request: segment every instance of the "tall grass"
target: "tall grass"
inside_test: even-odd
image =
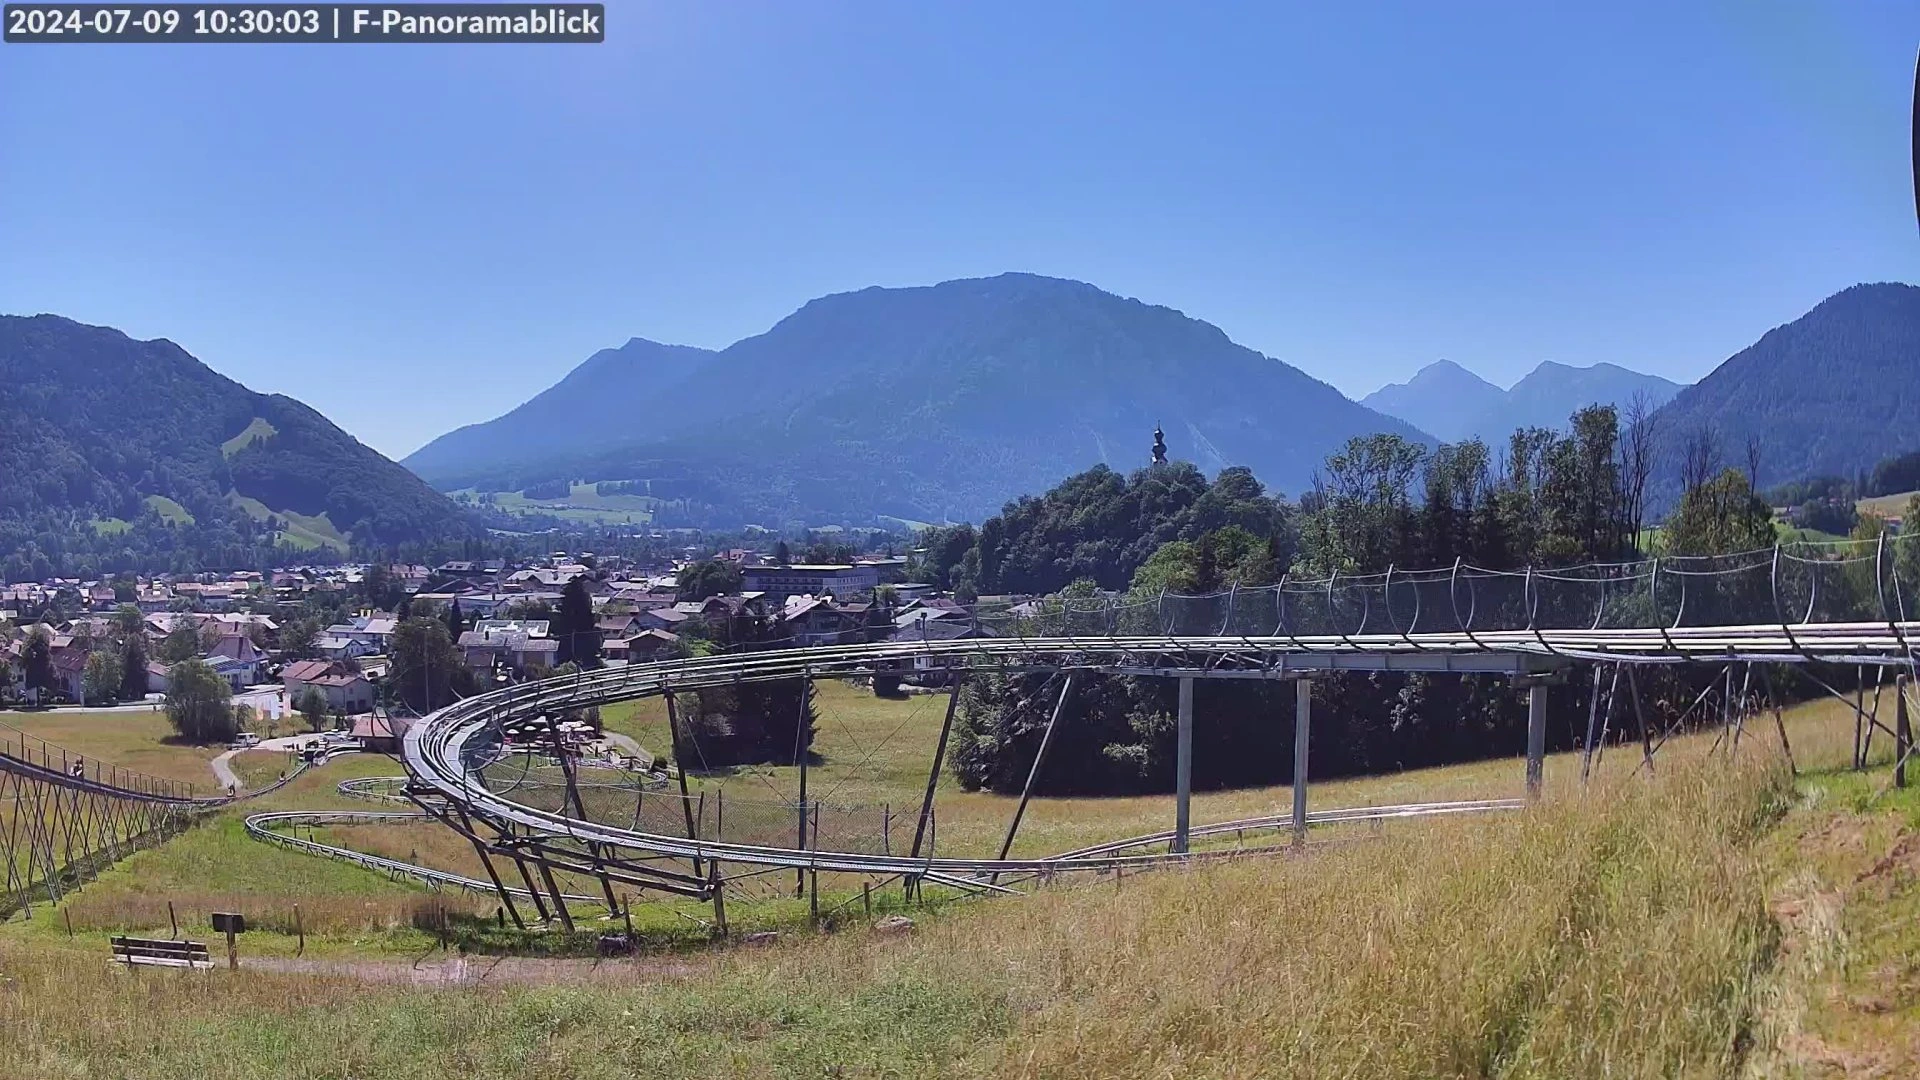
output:
[[[114,977],[96,957],[0,945],[0,1076],[385,1077],[599,1077],[665,1075],[906,1075],[934,1069],[953,1076],[1648,1077],[1728,1075],[1738,1069],[1754,1024],[1756,984],[1776,945],[1765,905],[1766,872],[1753,850],[1789,788],[1771,756],[1743,751],[1743,762],[1675,754],[1652,780],[1622,770],[1583,795],[1563,794],[1527,812],[1390,830],[1383,839],[1288,859],[1217,865],[974,905],[927,917],[907,939],[856,933],[732,953],[686,974],[612,961],[596,985],[423,990],[267,974]]]

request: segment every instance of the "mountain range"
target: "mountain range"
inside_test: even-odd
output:
[[[354,541],[386,546],[476,536],[470,516],[409,472],[358,442],[311,408],[290,397],[257,393],[213,371],[170,340],[135,341],[119,331],[45,314],[28,317],[0,316],[0,504],[0,551],[14,558],[31,551],[50,556],[97,552],[101,569],[131,569],[158,556],[190,570],[198,565],[257,566],[277,548],[327,549],[344,553]],[[15,565],[9,576],[28,576]]]
[[[1326,455],[1352,436],[1386,430],[1431,443],[1416,427],[1354,403],[1323,381],[1231,341],[1220,329],[1169,308],[1123,298],[1080,282],[1017,273],[910,288],[872,288],[815,299],[761,334],[712,353],[640,341],[594,356],[540,396],[498,418],[442,436],[402,462],[439,487],[511,490],[562,479],[647,481],[654,494],[671,493],[720,520],[773,522],[890,515],[911,520],[978,519],[1097,461],[1127,470],[1148,463],[1153,429],[1162,426],[1173,453],[1210,471],[1241,464],[1281,491],[1301,492]]]
[[[1724,465],[1743,464],[1749,436],[1760,442],[1762,485],[1818,473],[1850,474],[1920,444],[1912,383],[1920,367],[1920,289],[1898,284],[1859,285],[1843,291],[1734,356],[1691,388],[1608,363],[1579,367],[1548,361],[1505,390],[1444,359],[1355,403],[1296,368],[1233,343],[1220,329],[1171,309],[1115,296],[1083,283],[1022,273],[911,288],[871,288],[813,300],[766,332],[715,352],[636,339],[594,355],[545,392],[502,416],[439,437],[403,461],[439,488],[511,491],[586,481],[633,481],[627,489],[669,499],[695,523],[982,519],[1005,502],[1100,461],[1125,470],[1146,463],[1149,431],[1164,426],[1172,453],[1209,470],[1244,464],[1278,490],[1299,494],[1330,451],[1352,436],[1388,430],[1427,444],[1477,436],[1500,448],[1516,427],[1561,427],[1583,405],[1643,401],[1653,412],[1663,463],[1652,484],[1656,505],[1675,494],[1682,443],[1710,428]]]
[[[1290,365],[1238,345],[1211,324],[1070,280],[1013,274],[912,288],[873,288],[816,299],[761,334],[716,351],[635,340],[593,355],[553,386],[497,419],[451,431],[406,459],[419,476],[373,452],[296,399],[257,393],[214,372],[178,346],[49,315],[0,319],[0,577],[47,577],[44,567],[256,566],[290,548],[333,551],[476,539],[476,519],[429,485],[504,493],[585,481],[628,481],[617,492],[651,496],[690,524],[974,520],[1099,461],[1127,470],[1147,462],[1153,428],[1164,427],[1172,454],[1210,471],[1243,464],[1273,488],[1298,495],[1327,455],[1352,436],[1388,431],[1425,444],[1475,433],[1499,441],[1516,426],[1559,426],[1580,405],[1670,393],[1673,384],[1608,364],[1578,369],[1548,362],[1505,391],[1446,361],[1356,403]],[[1736,354],[1652,413],[1662,459],[1650,491],[1657,507],[1675,495],[1684,445],[1709,435],[1718,465],[1746,467],[1749,442],[1757,453],[1761,486],[1816,475],[1852,476],[1886,457],[1920,448],[1920,287],[1883,283],[1847,288]]]
[[[1514,430],[1525,427],[1564,428],[1573,412],[1590,404],[1610,404],[1623,409],[1639,394],[1648,410],[1658,409],[1681,390],[1680,384],[1606,362],[1579,368],[1546,360],[1509,389],[1504,390],[1450,360],[1439,360],[1421,369],[1406,383],[1390,384],[1360,399],[1362,405],[1404,420],[1446,443],[1477,437],[1498,448]]]

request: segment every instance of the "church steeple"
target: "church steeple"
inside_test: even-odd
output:
[[[1152,452],[1153,464],[1159,465],[1167,463],[1167,449],[1164,440],[1164,434],[1157,423],[1153,433],[1154,441]]]

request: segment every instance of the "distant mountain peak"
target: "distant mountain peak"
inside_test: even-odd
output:
[[[1469,432],[1462,422],[1496,405],[1505,391],[1450,359],[1439,359],[1421,367],[1407,382],[1390,384],[1360,399],[1360,404],[1389,416],[1397,417],[1444,441],[1455,441]]]
[[[1676,383],[1606,362],[1577,366],[1546,359],[1506,391],[1449,359],[1424,365],[1408,382],[1391,384],[1360,400],[1362,404],[1412,423],[1446,442],[1478,437],[1490,443],[1502,442],[1519,427],[1564,427],[1573,412],[1589,404],[1623,404],[1640,392],[1656,407],[1670,399],[1679,388]]]

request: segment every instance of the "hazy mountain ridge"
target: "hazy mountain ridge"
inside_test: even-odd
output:
[[[1390,384],[1361,399],[1361,403],[1412,423],[1446,442],[1479,437],[1495,447],[1503,446],[1511,432],[1522,427],[1564,428],[1573,412],[1591,404],[1612,404],[1623,409],[1636,394],[1643,395],[1650,410],[1665,404],[1680,388],[1680,384],[1606,362],[1579,368],[1547,360],[1505,391],[1452,361],[1442,360],[1425,366],[1407,383]]]
[[[1496,408],[1505,400],[1506,391],[1450,360],[1443,359],[1424,366],[1407,382],[1389,384],[1359,399],[1359,403],[1387,415],[1397,417],[1444,441],[1455,441],[1471,437],[1476,431],[1477,418]]]
[[[1163,426],[1176,454],[1209,469],[1246,464],[1279,490],[1302,491],[1325,456],[1351,436],[1389,430],[1426,443],[1421,431],[1349,401],[1333,387],[1277,360],[1235,344],[1218,328],[1172,309],[1116,296],[1084,283],[1022,273],[909,288],[871,288],[814,299],[761,334],[714,354],[701,374],[666,385],[633,406],[651,420],[642,437],[616,441],[598,437],[572,453],[528,454],[510,467],[444,466],[408,459],[442,488],[478,483],[507,488],[567,474],[584,480],[644,478],[644,469],[668,470],[701,488],[711,503],[735,503],[755,521],[769,517],[886,514],[925,520],[986,517],[1011,497],[1047,487],[1099,460],[1128,469],[1149,461],[1152,429]]]
[[[406,466],[421,473],[499,463],[566,452],[574,447],[583,429],[617,432],[652,420],[636,406],[662,387],[692,376],[716,355],[714,351],[691,346],[664,344],[635,337],[619,347],[599,350],[541,393],[493,420],[463,426],[436,438],[401,460]]]

